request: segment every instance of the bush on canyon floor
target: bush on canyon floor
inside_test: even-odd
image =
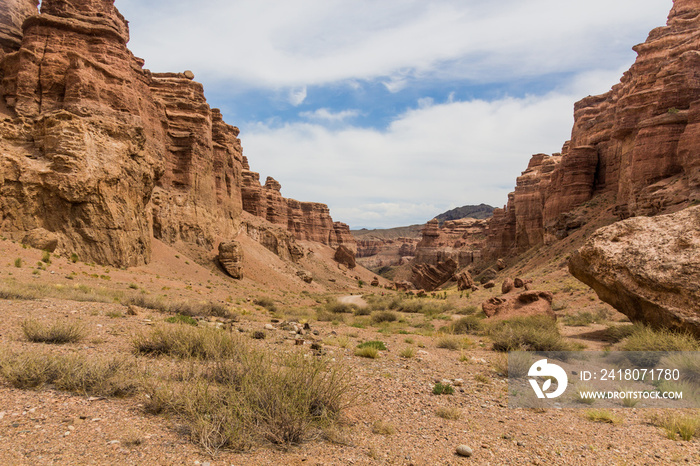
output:
[[[594,422],[610,423],[616,425],[622,423],[622,417],[609,410],[603,409],[595,409],[586,411],[586,417],[590,420]]]
[[[665,431],[667,438],[675,441],[679,435],[682,440],[689,441],[696,437],[700,437],[700,416],[690,414],[674,413],[664,413],[666,414],[652,416],[651,423],[660,427]]]
[[[638,323],[636,324],[626,324],[618,325],[612,324],[608,325],[604,331],[604,335],[605,339],[611,342],[615,343],[619,342],[628,337],[636,331],[637,331],[638,327],[643,327],[643,324]]]
[[[354,379],[347,369],[325,358],[306,358],[304,352],[293,352],[281,355],[258,350],[238,340],[235,356],[218,359],[199,368],[179,374],[168,383],[153,384],[150,388],[146,409],[151,413],[175,414],[185,421],[187,430],[193,441],[212,453],[222,449],[240,451],[249,449],[258,442],[270,442],[274,444],[297,444],[316,435],[322,430],[333,425],[342,409],[356,402],[352,384]]]
[[[448,383],[444,384],[439,382],[435,384],[433,388],[432,393],[436,395],[450,395],[454,394],[454,388]]]
[[[395,312],[386,310],[388,311],[376,311],[371,314],[371,321],[376,324],[380,323],[389,322],[394,322],[398,320],[398,316]]]
[[[195,316],[206,316],[225,317],[230,318],[235,316],[228,307],[222,304],[211,302],[203,302],[195,303],[187,301],[167,301],[160,297],[155,297],[139,293],[129,295],[121,299],[121,303],[126,306],[133,305],[166,313],[185,315],[192,317]]]
[[[457,320],[442,328],[443,332],[455,334],[460,334],[477,333],[484,329],[484,321],[477,316],[469,315]]]
[[[152,329],[147,333],[137,334],[132,341],[133,350],[138,354],[157,355],[164,355],[186,359],[191,358],[203,360],[212,360],[234,356],[242,344],[240,339],[234,337],[229,333],[219,329],[206,327],[194,327],[186,325],[166,326],[161,325]]]
[[[275,302],[271,298],[264,296],[263,297],[259,297],[254,300],[254,304],[255,304],[264,308],[271,312],[277,312],[277,308]]]
[[[8,353],[0,359],[0,373],[13,387],[21,389],[37,389],[50,384],[57,389],[83,395],[124,396],[136,393],[140,385],[140,374],[135,363],[124,358],[110,358],[102,356],[87,356],[80,354],[59,355],[44,351],[31,350],[21,353]]]
[[[559,332],[556,321],[547,316],[533,316],[531,317],[520,317],[491,324],[488,330],[488,334],[493,342],[493,350],[506,352],[513,351],[572,351],[572,346],[564,340]]]
[[[86,335],[87,331],[85,327],[82,323],[63,320],[58,320],[48,325],[42,323],[36,320],[30,319],[22,321],[21,326],[22,330],[28,341],[36,343],[63,344],[80,342]]]

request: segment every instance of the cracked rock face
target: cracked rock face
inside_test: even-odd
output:
[[[626,220],[598,230],[569,260],[569,270],[574,276],[594,289],[600,298],[611,305],[634,321],[640,321],[656,327],[668,327],[690,332],[700,338],[700,224],[700,206],[688,208],[677,213],[649,218],[639,217]]]
[[[236,279],[242,279],[244,275],[243,272],[243,261],[244,257],[243,248],[237,241],[230,241],[232,242],[220,243],[218,248],[219,252],[218,258],[219,262],[226,272],[232,277]]]

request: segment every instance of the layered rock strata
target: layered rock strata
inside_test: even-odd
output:
[[[246,198],[243,193],[249,168],[243,156],[237,128],[224,123],[220,112],[207,104],[201,84],[193,81],[194,73],[153,73],[143,68],[144,61],[132,55],[126,46],[129,39],[128,23],[109,0],[44,0],[38,15],[36,0],[1,0],[0,7],[0,231],[19,240],[29,231],[42,229],[56,236],[58,253],[77,253],[81,259],[117,266],[131,266],[149,262],[152,236],[170,243],[184,242],[212,250],[221,238],[233,239],[241,227],[241,216]],[[260,206],[245,209],[286,228],[297,238],[353,248],[354,244],[347,225],[332,221],[325,205],[282,199],[278,218],[275,206],[263,201]],[[265,191],[280,191],[273,179]]]
[[[700,161],[696,155],[700,149],[700,23],[700,0],[675,0],[666,26],[652,30],[646,42],[633,48],[638,54],[636,62],[623,76],[620,83],[603,95],[588,97],[576,103],[574,110],[575,121],[570,141],[565,144],[561,154],[548,157],[541,154],[533,156],[528,168],[518,180],[505,208],[496,210],[489,226],[486,256],[491,259],[559,239],[582,225],[580,219],[570,217],[573,210],[600,194],[610,194],[615,200],[615,211],[620,218],[643,215],[653,215],[680,209],[693,200],[700,199]]]
[[[641,321],[657,327],[667,327],[690,332],[700,338],[700,229],[700,206],[694,206],[674,214],[657,216],[652,218],[638,217],[619,222],[599,230],[577,251],[570,257],[569,270],[574,276],[594,289],[600,298],[611,305],[634,321]]]

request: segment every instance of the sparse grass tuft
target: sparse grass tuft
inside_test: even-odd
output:
[[[357,348],[373,348],[377,350],[385,351],[388,349],[387,348],[383,342],[379,341],[369,341],[358,344]]]
[[[594,409],[586,411],[586,418],[594,422],[608,423],[612,424],[617,425],[622,423],[622,417],[616,414],[609,410],[603,409]]]
[[[277,312],[277,308],[275,303],[273,299],[266,296],[262,296],[264,297],[259,297],[254,300],[253,303],[264,308],[271,312]]]
[[[401,357],[407,359],[413,358],[414,357],[416,352],[414,347],[408,347],[404,349],[399,353],[400,358]]]
[[[47,326],[33,319],[29,319],[21,322],[21,327],[24,334],[28,341],[36,343],[62,344],[79,342],[85,337],[87,332],[85,328],[81,323],[59,320]]]
[[[50,264],[51,262],[51,254],[50,252],[45,250],[44,252],[43,250],[41,261],[47,264]]]
[[[372,428],[372,432],[379,435],[383,435],[387,436],[389,435],[393,435],[396,431],[395,427],[391,424],[382,420],[378,420],[373,423]]]
[[[604,332],[605,338],[609,341],[615,343],[619,342],[628,337],[638,329],[636,328],[644,325],[640,324],[631,324],[616,325],[612,324],[607,326]]]
[[[453,407],[439,407],[436,411],[437,416],[447,420],[458,420],[461,418],[462,412],[460,409]]]
[[[21,268],[23,263],[22,259],[20,258],[16,258],[14,262],[14,266],[17,268]]]
[[[696,437],[700,437],[700,416],[675,413],[669,413],[661,416],[655,416],[651,418],[652,423],[664,429],[667,437],[672,440],[676,440],[678,435],[682,440],[689,441]]]
[[[466,341],[462,338],[456,337],[446,336],[438,339],[436,345],[438,348],[442,348],[447,349],[451,351],[462,349],[468,346]]]
[[[355,351],[356,356],[368,358],[375,359],[379,357],[379,352],[377,348],[373,347],[361,347],[363,348],[358,347]]]
[[[656,365],[663,356],[663,352],[678,351],[698,351],[700,348],[700,342],[688,333],[681,333],[663,329],[654,329],[645,326],[635,325],[633,331],[623,344],[622,350],[631,352],[627,357],[634,364],[641,367],[652,367]]]
[[[165,322],[169,323],[184,324],[194,326],[198,326],[198,322],[193,318],[189,316],[185,315],[178,314],[167,318],[166,317]]]

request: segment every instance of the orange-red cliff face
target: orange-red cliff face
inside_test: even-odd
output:
[[[110,0],[44,0],[38,15],[35,0],[0,0],[0,215],[0,231],[19,239],[28,231],[50,232],[57,239],[59,253],[77,253],[82,259],[120,266],[141,264],[149,260],[152,236],[171,243],[182,241],[213,249],[219,239],[231,238],[241,231],[240,217],[244,203],[245,167],[237,128],[224,123],[219,111],[208,106],[200,83],[194,82],[192,73],[151,73],[126,47],[129,37],[128,24]],[[333,224],[326,206],[285,200],[285,226],[299,238],[334,244],[353,241],[343,224]],[[269,218],[267,207],[255,214]]]
[[[575,121],[570,142],[566,143],[561,153],[553,156],[535,155],[510,196],[505,210],[498,209],[489,226],[486,255],[491,258],[523,251],[531,247],[566,236],[567,232],[580,226],[580,222],[567,214],[598,194],[610,194],[615,200],[615,211],[620,218],[641,215],[652,215],[677,209],[700,197],[700,48],[700,0],[675,0],[667,25],[651,31],[646,42],[635,47],[639,58],[608,93],[598,96],[590,96],[578,102],[574,110]]]

